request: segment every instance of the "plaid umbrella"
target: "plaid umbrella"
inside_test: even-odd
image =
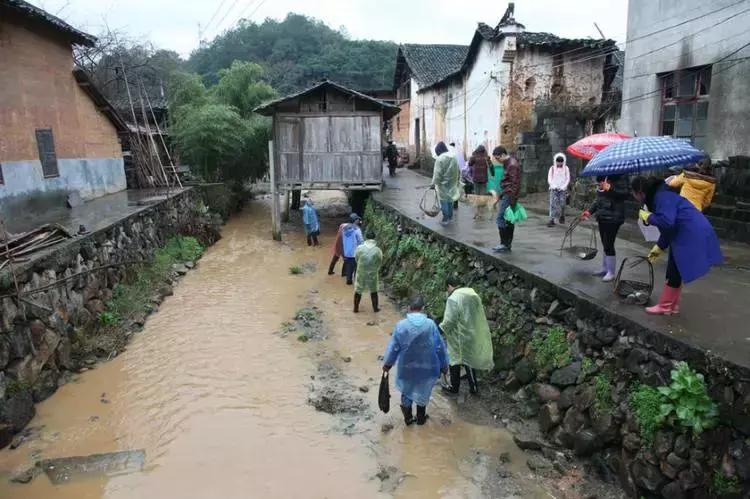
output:
[[[566,152],[573,156],[586,160],[590,160],[601,151],[611,145],[626,139],[632,138],[627,135],[616,133],[601,133],[591,135],[584,138],[567,147]]]
[[[705,157],[704,153],[683,140],[668,137],[646,136],[621,141],[608,147],[594,157],[580,174],[584,176],[602,176],[638,173],[649,170],[664,169],[674,166],[694,163]]]

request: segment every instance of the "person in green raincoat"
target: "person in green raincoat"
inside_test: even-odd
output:
[[[448,148],[442,140],[435,147],[435,152],[438,156],[435,162],[432,181],[432,186],[436,189],[438,198],[443,216],[441,221],[441,225],[446,225],[452,221],[453,217],[454,204],[460,197],[460,171],[456,157],[450,153]]]
[[[379,298],[378,294],[379,284],[379,272],[382,264],[383,254],[375,240],[375,235],[371,230],[367,232],[365,241],[362,245],[358,246],[355,252],[355,258],[357,265],[357,270],[354,283],[355,287],[354,302],[354,307],[353,312],[358,313],[362,295],[367,290],[369,290],[372,302],[373,312],[379,312]]]
[[[450,277],[447,282],[449,296],[447,300],[444,316],[440,328],[445,335],[450,362],[450,385],[442,387],[443,391],[451,396],[459,393],[461,370],[461,366],[465,369],[469,383],[470,393],[474,394],[478,393],[476,370],[490,370],[494,367],[493,356],[493,350],[489,327],[481,299],[473,289],[466,287],[461,287],[458,278]]]

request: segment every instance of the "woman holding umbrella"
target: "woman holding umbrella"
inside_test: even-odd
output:
[[[646,312],[652,314],[669,315],[678,313],[682,284],[691,282],[706,274],[712,266],[722,263],[722,255],[717,237],[708,220],[690,201],[674,192],[661,179],[638,176],[632,182],[633,196],[641,203],[645,203],[646,209],[640,209],[639,217],[644,223],[656,226],[660,231],[661,235],[657,243],[649,252],[648,259],[653,263],[664,251],[669,250],[665,284],[658,302],[655,306],[646,308]]]

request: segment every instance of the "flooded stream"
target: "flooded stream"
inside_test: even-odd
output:
[[[398,309],[381,297],[382,313],[372,314],[368,296],[363,301],[363,312],[355,316],[351,310],[351,290],[339,276],[327,276],[333,223],[322,233],[322,248],[307,248],[302,233],[286,231],[284,244],[272,242],[267,206],[256,201],[224,227],[223,239],[207,251],[195,270],[187,274],[121,356],[80,375],[40,405],[30,427],[41,427],[39,436],[16,449],[0,451],[0,497],[28,499],[266,497],[352,498],[379,497],[431,498],[436,497],[552,497],[529,476],[525,457],[504,430],[463,421],[456,411],[456,402],[436,393],[428,409],[431,418],[427,425],[404,427],[398,408],[398,393],[392,393],[392,411],[386,415],[377,411],[377,395],[382,355],[393,325],[402,317]],[[91,454],[143,448],[146,456],[143,471],[112,476],[96,475],[54,486],[44,474],[27,485],[9,484],[5,477],[30,467],[38,459]],[[359,411],[332,415],[315,409],[307,400],[328,381],[364,403]],[[280,335],[281,325],[303,307],[319,307],[325,339],[300,342],[295,331]],[[309,270],[301,275],[291,275],[288,269],[296,264]],[[502,453],[508,464],[498,467]]]

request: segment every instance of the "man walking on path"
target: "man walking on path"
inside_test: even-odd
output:
[[[393,141],[389,139],[385,152],[386,159],[388,163],[389,174],[390,178],[395,176],[398,163],[399,155],[398,150]]]
[[[483,305],[479,296],[473,289],[466,287],[460,287],[460,283],[457,278],[450,277],[447,283],[449,296],[447,300],[443,320],[439,327],[445,335],[450,359],[450,386],[443,386],[443,392],[453,395],[459,394],[461,371],[463,365],[468,378],[471,394],[478,394],[478,388],[476,370],[490,370],[494,367],[492,343]]]
[[[397,363],[396,386],[401,393],[401,408],[406,426],[412,424],[414,420],[412,409],[413,404],[417,405],[416,423],[421,426],[427,421],[426,407],[430,399],[432,390],[441,373],[447,373],[449,362],[445,343],[434,321],[423,314],[424,302],[420,296],[411,300],[407,317],[399,322],[394,329],[385,354],[383,370],[387,372]]]
[[[344,226],[342,233],[342,246],[344,261],[344,270],[347,284],[352,286],[354,275],[356,271],[356,265],[355,254],[356,250],[364,241],[360,226],[362,222],[361,217],[355,213],[351,213],[350,218],[351,222]]]
[[[460,175],[459,169],[456,157],[450,153],[448,148],[444,142],[439,142],[435,148],[435,152],[438,156],[435,162],[432,181],[432,186],[436,189],[438,198],[443,216],[441,221],[441,225],[446,225],[453,220],[454,203],[459,199],[460,195],[459,191]]]
[[[373,312],[379,312],[379,272],[382,264],[383,254],[375,240],[375,234],[369,229],[365,242],[356,248],[355,257],[357,271],[355,276],[354,313],[358,313],[362,295],[367,290],[369,290],[372,302]]]
[[[498,161],[504,164],[504,175],[500,185],[501,189],[501,198],[500,207],[496,221],[501,242],[501,244],[493,248],[493,251],[497,253],[510,252],[512,244],[514,232],[514,224],[508,222],[505,218],[505,212],[508,207],[515,208],[520,193],[521,175],[519,162],[516,158],[508,154],[507,150],[503,146],[498,146],[493,151],[493,157]]]

